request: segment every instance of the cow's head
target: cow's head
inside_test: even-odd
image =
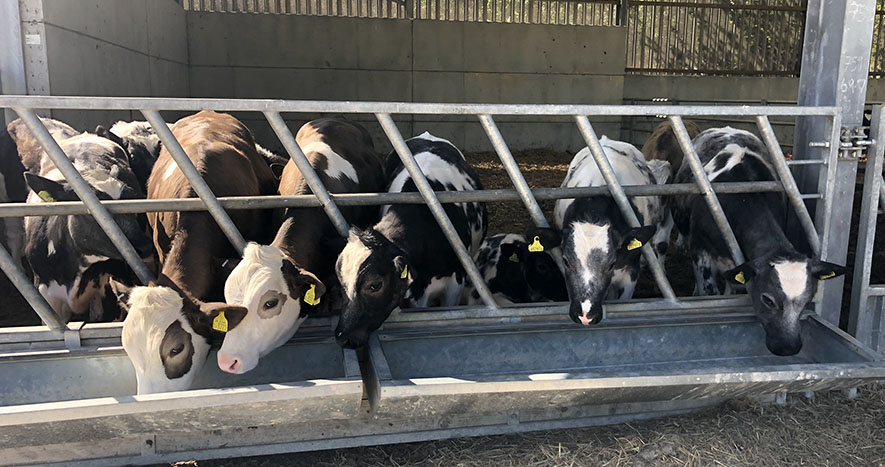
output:
[[[224,292],[227,303],[245,307],[249,311],[236,328],[227,333],[217,356],[219,368],[230,373],[239,374],[252,370],[257,364],[259,359],[291,338],[307,316],[306,311],[319,305],[325,290],[324,284],[313,274],[296,266],[292,260],[280,249],[274,246],[261,246],[250,242],[245,249],[243,258],[227,279]]]
[[[570,303],[569,314],[574,321],[585,325],[596,324],[602,319],[602,304],[607,296],[615,269],[631,267],[638,268],[640,246],[646,243],[655,233],[655,226],[646,226],[627,230],[626,234],[621,234],[608,223],[596,223],[575,221],[567,225],[560,231],[548,228],[530,229],[527,235],[528,248],[530,252],[543,251],[560,247],[567,291]]]
[[[374,229],[369,228],[363,232],[352,228],[347,243],[337,259],[336,272],[344,290],[346,305],[342,312],[335,334],[337,342],[344,347],[357,348],[365,345],[371,332],[379,328],[395,308],[399,306],[405,295],[410,281],[407,262],[403,251]]]
[[[551,247],[540,252],[536,246],[532,251],[528,250],[529,243],[522,244],[523,264],[523,272],[526,282],[533,293],[533,300],[543,299],[557,302],[568,300],[568,295],[560,264],[562,256],[561,249],[555,247],[562,244],[558,232],[554,230],[538,231],[536,234],[536,229],[530,229],[528,238],[530,243],[534,244],[534,236],[538,236],[540,242],[542,237]]]
[[[100,136],[110,139],[125,149],[128,153],[131,168],[139,182],[142,190],[146,192],[147,181],[161,150],[162,145],[159,137],[148,122],[142,121],[125,122],[119,121],[108,130],[101,126],[97,127],[95,133]]]
[[[803,255],[789,252],[776,252],[747,262],[725,273],[726,279],[736,284],[746,284],[750,286],[750,295],[753,307],[766,333],[766,346],[774,354],[784,356],[794,355],[800,351],[802,346],[799,318],[803,310],[816,294],[819,281],[845,274],[847,267],[809,258]]]
[[[134,367],[137,380],[137,394],[143,394],[188,390],[205,362],[210,348],[209,337],[215,328],[218,332],[234,329],[246,313],[245,308],[219,303],[200,303],[175,288],[155,285],[131,288],[112,280],[110,284],[120,303],[128,312],[123,324],[122,344]]]
[[[92,215],[67,215],[66,229],[68,234],[73,241],[80,254],[122,260],[122,256]],[[136,199],[141,197],[137,191],[116,178],[116,172],[122,170],[115,164],[108,172],[97,170],[91,171],[84,177],[93,188],[94,193],[100,200],[123,199]],[[39,199],[45,202],[66,201],[79,201],[79,198],[67,181],[55,181],[30,173],[24,173],[25,181],[32,191],[31,200]],[[124,234],[142,258],[153,259],[153,244],[140,223],[136,214],[115,214],[113,218]]]

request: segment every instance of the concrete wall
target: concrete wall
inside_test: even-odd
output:
[[[24,0],[22,20],[30,31],[41,36],[40,53],[45,54],[46,78],[34,74],[33,79],[42,89],[31,89],[34,94],[121,96],[162,96],[185,97],[189,95],[186,24],[184,10],[172,0],[94,0],[87,2],[72,0]],[[53,111],[52,115],[81,130],[94,129],[96,124],[109,124],[118,119],[142,118],[140,114],[132,115],[128,112],[91,112]]]
[[[623,90],[625,33],[624,29],[401,20],[204,13],[187,13],[191,95],[195,97],[217,97],[429,102],[540,103],[620,103]],[[550,147],[575,150],[584,144],[570,119],[507,118],[495,118],[506,140],[515,147]],[[476,119],[429,116],[399,116],[401,131],[407,136],[427,130],[448,138],[467,151],[491,150],[491,146]],[[273,147],[277,142],[259,116],[243,116],[260,140]],[[362,117],[377,139],[379,151],[390,149],[373,117]],[[610,119],[599,124],[600,133],[618,132],[618,121]],[[293,130],[315,115],[289,116]]]

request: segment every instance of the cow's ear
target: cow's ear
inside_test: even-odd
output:
[[[656,226],[644,226],[630,229],[622,240],[620,247],[622,251],[635,252],[639,252],[641,247],[647,243],[654,235],[656,231]]]
[[[212,330],[225,333],[235,328],[243,319],[248,311],[245,307],[216,302],[210,303],[199,303],[199,309],[201,314],[200,321],[207,324]]]
[[[129,311],[129,298],[132,288],[129,286],[117,281],[113,278],[110,278],[108,284],[111,290],[116,297],[118,304],[127,315]]]
[[[122,139],[117,135],[111,131],[107,129],[101,125],[98,125],[95,130],[95,134],[99,136],[110,140],[122,147],[122,148],[126,148],[126,146]]]
[[[550,249],[559,247],[562,242],[561,232],[558,229],[534,227],[536,228],[529,228],[526,232],[526,238],[529,252],[541,252]]]
[[[521,264],[525,260],[525,256],[528,252],[525,243],[521,242],[517,242],[513,243],[505,243],[500,246],[501,255],[498,261],[507,261]]]
[[[71,190],[67,184],[63,184],[31,173],[24,173],[25,180],[30,189],[40,197],[44,202],[69,201],[74,201],[78,200],[76,194]]]
[[[734,268],[723,273],[726,280],[730,281],[731,283],[743,285],[758,275],[761,266],[764,261],[754,260],[752,261],[748,261]]]
[[[314,274],[296,266],[288,257],[282,261],[282,272],[287,284],[290,296],[296,299],[300,299],[303,303],[312,306],[318,305],[321,301],[321,297],[325,293],[326,289],[325,285]]]
[[[824,280],[836,277],[845,274],[848,269],[847,267],[819,260],[812,261],[811,270],[812,275],[820,280]]]
[[[269,166],[274,177],[278,181],[282,178],[283,172],[285,168],[285,164],[277,163],[271,163]]]
[[[403,280],[407,280],[409,274],[408,267],[408,263],[405,257],[401,255],[399,255],[393,258],[393,264],[396,276]]]

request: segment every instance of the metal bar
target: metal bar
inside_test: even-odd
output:
[[[488,287],[473,261],[468,251],[462,243],[455,229],[425,176],[421,170],[390,115],[383,113],[377,113],[377,118],[387,136],[411,177],[417,188],[447,239],[485,305],[494,309],[498,307]]]
[[[103,207],[95,195],[91,186],[86,182],[31,108],[16,107],[14,109],[22,119],[65,179],[71,186],[105,233],[143,284],[147,284],[153,279],[153,275],[149,270],[108,211]]]
[[[701,7],[712,10],[754,10],[777,11],[805,12],[805,8],[801,7],[782,5],[737,4],[721,3],[703,3],[660,0],[629,0],[633,5],[642,6],[684,7]]]
[[[530,187],[526,181],[496,125],[490,115],[480,115],[479,118],[497,153],[514,186],[530,215],[534,223],[539,227],[550,227],[540,206],[537,201],[532,195]]]
[[[106,200],[100,202],[111,214],[173,211],[207,211],[205,203],[199,198],[171,199]],[[321,203],[314,194],[289,196],[245,196],[216,198],[225,210],[286,208],[293,207],[322,207]],[[89,214],[88,208],[81,201],[32,204],[26,203],[0,203],[0,218],[60,215],[80,215]],[[395,193],[329,193],[332,199],[338,206],[355,206],[397,204],[423,204],[423,198],[416,192]],[[494,189],[492,190],[446,191],[435,192],[440,202],[444,204],[483,201],[520,201],[524,198],[514,189]],[[606,187],[558,187],[530,189],[531,195],[538,200],[568,199],[611,194]],[[627,196],[669,196],[702,193],[696,184],[670,184],[666,185],[634,185],[622,187]],[[720,194],[760,192],[784,192],[780,182],[730,182],[712,184],[714,191]],[[811,199],[824,198],[820,193],[801,195]]]
[[[334,202],[314,169],[299,146],[279,113],[273,112],[264,112],[265,116],[286,150],[304,178],[311,190],[317,197],[330,220],[340,235],[347,238],[349,230],[349,224]]]
[[[606,185],[624,217],[631,227],[642,227],[620,183],[617,179],[610,163],[587,117],[579,115],[575,117],[578,127],[588,146],[598,168],[606,181]],[[662,266],[655,253],[651,242],[646,242],[641,248],[643,255],[646,259],[653,276],[664,297],[668,300],[676,300],[676,296]]]
[[[391,114],[514,115],[538,115],[639,116],[676,115],[709,116],[817,116],[834,115],[841,110],[835,106],[734,106],[644,105],[634,106],[618,105],[500,104],[420,103],[344,101],[316,101],[245,99],[185,98],[138,98],[58,96],[0,96],[0,107],[24,107],[71,110],[129,110],[141,108],[174,111],[196,111],[207,109],[229,112],[239,111],[368,114],[384,113]]]
[[[0,244],[0,267],[12,283],[42,320],[50,329],[56,331],[63,330],[67,327],[61,321],[58,316],[36,288],[33,283],[18,266],[16,262],[6,249]]]
[[[208,211],[240,255],[247,244],[230,217],[219,203],[217,199],[165,122],[156,110],[140,110],[154,129],[176,164],[190,184],[197,195],[205,204]]]
[[[868,298],[871,297],[878,297],[885,296],[885,286],[880,285],[878,286],[869,286],[867,293]],[[878,345],[876,348],[878,351]]]
[[[768,147],[771,158],[779,178],[784,185],[785,192],[804,230],[815,257],[820,255],[820,240],[816,229],[806,206],[802,200],[798,187],[786,162],[782,151],[777,141],[773,129],[766,116],[757,116],[757,125],[764,141]]]
[[[827,165],[827,161],[818,159],[811,159],[807,160],[786,160],[785,162],[787,166],[815,165]]]
[[[713,190],[699,157],[691,143],[691,140],[680,116],[672,115],[668,117],[678,141],[685,155],[683,163],[687,161],[697,183],[716,223],[722,233],[733,259],[737,265],[743,264],[745,259],[743,254],[717,197]]]
[[[882,173],[885,155],[885,146],[881,140],[885,135],[885,121],[882,105],[873,106],[870,137],[873,142],[868,151],[867,165],[865,169],[863,195],[859,215],[858,234],[856,248],[848,327],[849,332],[865,344],[876,350],[880,350],[881,330],[873,324],[880,319],[881,311],[870,305],[870,297],[877,295],[870,284],[879,205],[885,207],[885,204],[880,204],[876,195],[883,187]]]

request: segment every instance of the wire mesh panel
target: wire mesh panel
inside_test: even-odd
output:
[[[877,0],[877,5],[874,22],[873,31],[873,40],[870,59],[870,76],[873,78],[880,78],[885,77],[885,0]]]

